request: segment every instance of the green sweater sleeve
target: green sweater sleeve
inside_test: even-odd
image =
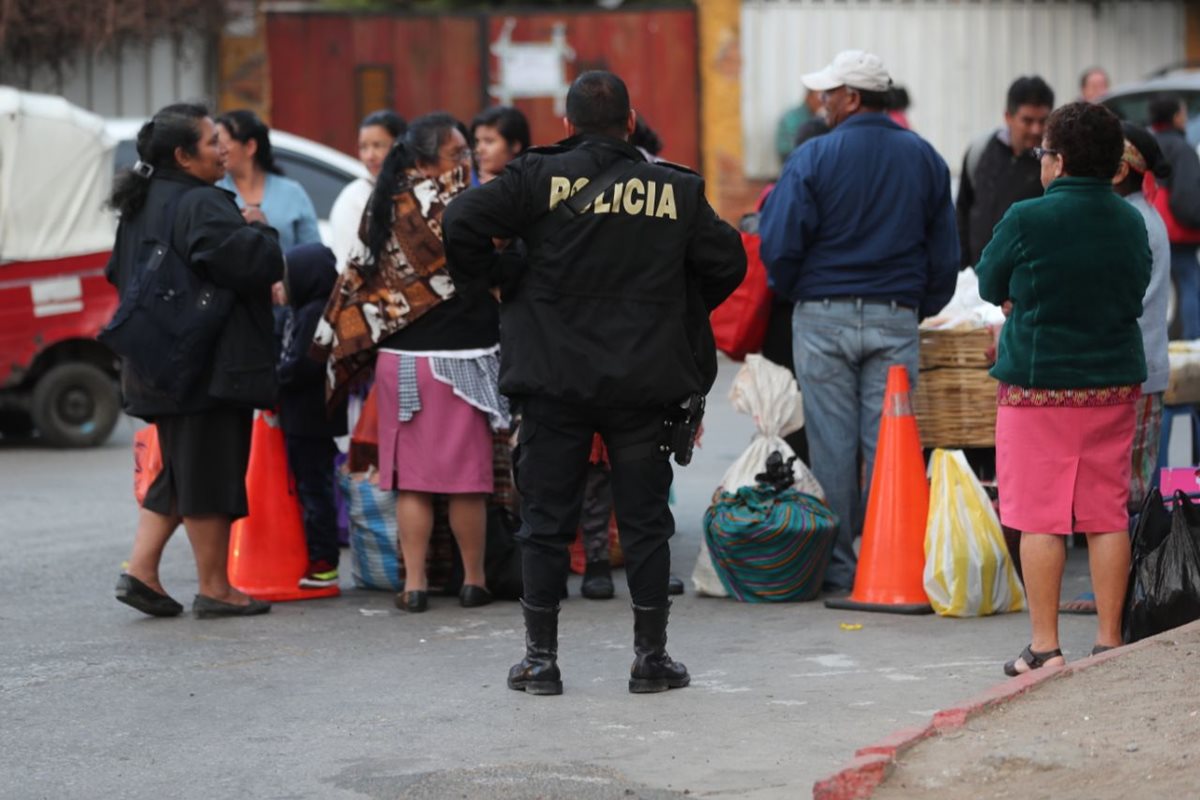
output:
[[[979,281],[979,289],[981,298],[998,306],[1010,299],[1011,294],[1010,282],[1018,261],[1019,251],[1019,222],[1015,209],[1011,206],[995,227],[992,238],[984,250],[975,268]]]

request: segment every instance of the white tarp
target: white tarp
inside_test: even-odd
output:
[[[115,141],[106,134],[103,119],[58,97],[25,92],[0,85],[0,262],[52,259],[108,250],[113,246],[116,217],[104,207],[112,186]]]

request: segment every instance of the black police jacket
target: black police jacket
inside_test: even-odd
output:
[[[122,219],[105,276],[123,294],[130,289],[138,260],[138,249],[150,231],[160,228],[162,210],[177,201],[170,243],[191,267],[219,287],[235,292],[234,308],[212,352],[189,354],[208,363],[195,393],[179,402],[139,380],[134,370],[122,370],[122,392],[126,413],[146,419],[169,415],[190,414],[221,407],[256,405],[257,399],[274,401],[276,350],[271,319],[270,286],[283,277],[283,260],[275,230],[259,224],[247,225],[230,193],[177,171],[162,170],[154,174],[145,206],[130,219]]]
[[[498,257],[493,239],[523,239],[528,252],[521,275],[506,275],[506,292],[501,308],[501,390],[510,397],[539,396],[586,404],[622,407],[663,406],[710,387],[716,357],[707,315],[738,286],[745,273],[746,259],[738,233],[717,216],[706,200],[701,176],[672,164],[647,162],[638,150],[621,140],[584,134],[554,146],[530,149],[488,184],[468,190],[447,207],[443,222],[448,268],[456,284],[488,279]],[[621,160],[631,169],[580,215],[558,224],[538,226],[553,206]]]

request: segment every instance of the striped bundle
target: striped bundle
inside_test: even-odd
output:
[[[818,594],[837,530],[837,518],[824,503],[816,497],[790,489],[779,492],[761,485],[738,489],[736,493],[719,492],[705,515],[705,535],[712,561],[721,582],[731,596],[743,602],[782,602],[812,600]]]
[[[399,591],[402,585],[399,576],[399,556],[397,550],[397,529],[395,509],[395,493],[378,487],[376,482],[359,474],[341,470],[338,476],[340,486],[347,503],[350,522],[351,571],[355,587],[365,589]]]

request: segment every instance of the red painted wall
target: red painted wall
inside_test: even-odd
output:
[[[687,8],[654,11],[572,12],[426,16],[323,13],[270,13],[267,17],[267,42],[271,90],[271,125],[356,155],[357,121],[355,67],[386,64],[392,68],[394,109],[409,119],[434,110],[446,110],[468,123],[479,110],[498,101],[485,97],[485,86],[498,75],[496,59],[486,51],[510,16],[518,20],[511,41],[549,41],[553,24],[565,22],[568,42],[577,56],[567,67],[568,81],[586,69],[607,68],[626,80],[634,107],[653,127],[665,144],[662,158],[699,167],[699,102],[695,12]],[[535,144],[549,144],[563,137],[562,127],[551,98],[516,101],[529,118]]]

